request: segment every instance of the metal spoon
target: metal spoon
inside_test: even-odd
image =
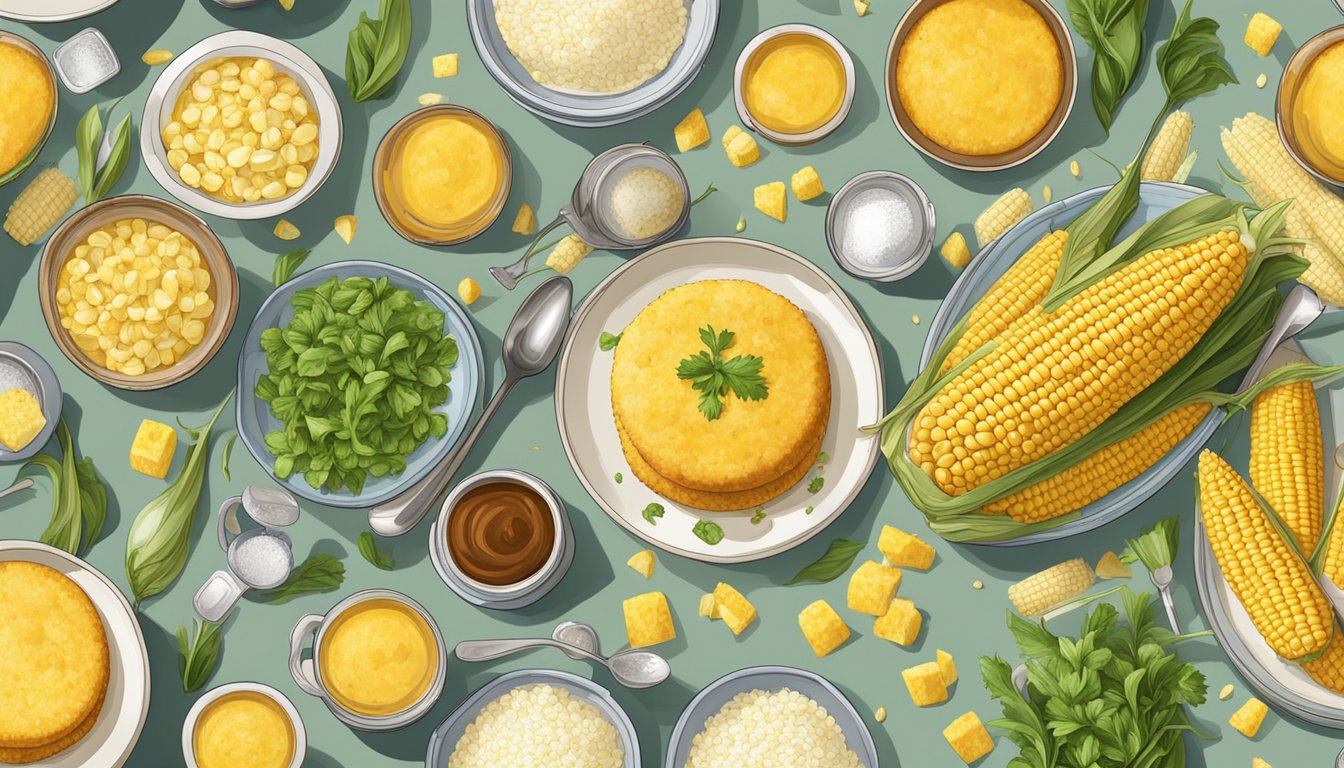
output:
[[[1243,389],[1252,384],[1261,377],[1262,371],[1273,351],[1282,343],[1310,325],[1324,312],[1324,306],[1315,292],[1307,286],[1298,284],[1286,296],[1278,312],[1272,329],[1255,360],[1248,369],[1242,384]]]
[[[0,498],[25,489],[29,488],[33,486],[33,482],[31,478],[25,478],[16,482],[11,486],[0,491]]]
[[[557,355],[570,321],[573,287],[569,279],[563,276],[555,276],[538,285],[524,300],[507,328],[502,344],[505,378],[472,430],[458,448],[409,489],[397,497],[371,509],[368,516],[371,529],[379,535],[390,537],[406,534],[422,520],[448,485],[506,396],[519,381],[543,372]]]
[[[538,638],[534,639],[514,639],[463,641],[456,646],[455,653],[460,660],[471,662],[486,661],[496,659],[522,651],[543,647],[552,647],[579,654],[606,667],[620,684],[628,688],[641,689],[656,686],[670,677],[670,666],[666,659],[651,651],[631,650],[616,654],[608,658],[555,640]]]
[[[1173,568],[1169,565],[1163,565],[1150,573],[1150,579],[1158,591],[1172,631],[1177,634],[1182,634],[1176,615],[1170,588],[1173,578]]]
[[[581,660],[585,658],[580,651],[591,653],[600,654],[599,638],[594,628],[587,624],[575,621],[566,621],[556,626],[551,636],[553,640],[575,647],[581,650],[563,649],[564,653],[570,658],[576,660]]]

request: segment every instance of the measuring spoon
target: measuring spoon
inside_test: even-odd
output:
[[[656,686],[670,677],[670,666],[666,659],[650,651],[632,650],[605,657],[578,647],[547,638],[515,639],[464,641],[456,645],[455,654],[460,660],[472,662],[493,660],[526,650],[544,647],[553,647],[592,660],[606,667],[620,684],[628,688],[641,689]]]

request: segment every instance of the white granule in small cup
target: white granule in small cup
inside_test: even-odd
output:
[[[779,768],[783,766],[824,766],[828,768],[861,768],[857,754],[848,748],[843,732],[832,716],[812,699],[788,688],[773,692],[755,690],[738,694],[705,723],[704,730],[693,738],[689,759],[683,768]]]
[[[664,233],[675,223],[681,214],[683,197],[680,185],[666,173],[652,168],[642,167],[628,171],[618,179],[611,189],[608,207],[613,224],[622,236],[630,240],[642,240]]]
[[[464,732],[448,761],[448,768],[620,768],[624,763],[624,752],[615,727],[595,706],[574,696],[565,688],[540,684],[517,687],[486,705]]]

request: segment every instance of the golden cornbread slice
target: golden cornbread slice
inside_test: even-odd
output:
[[[54,85],[42,61],[29,51],[7,42],[0,42],[0,174],[4,174],[19,164],[33,149],[45,134],[50,118],[55,96]]]
[[[0,562],[0,711],[0,748],[43,748],[73,733],[101,706],[109,676],[109,648],[100,616],[84,591],[65,575],[44,565],[20,561]]]
[[[777,480],[816,456],[813,450],[828,425],[831,393],[829,365],[819,336],[805,314],[789,300],[753,282],[738,280],[705,280],[673,288],[646,306],[624,331],[614,355],[611,381],[613,410],[636,452],[662,477],[687,488],[718,493],[752,490]],[[734,342],[721,353],[725,360],[738,356],[759,356],[769,396],[759,400],[742,400],[730,392],[723,396],[723,408],[717,419],[708,420],[698,407],[700,396],[691,383],[676,376],[680,362],[707,349],[698,332],[708,326],[735,334]]]
[[[71,732],[48,744],[36,747],[20,748],[0,747],[0,764],[26,764],[40,761],[64,751],[83,739],[98,721],[105,698],[105,691],[98,699],[97,703],[85,719]]]
[[[1046,126],[1063,96],[1063,64],[1059,48],[1044,18],[1023,0],[952,0],[930,10],[913,26],[898,54],[896,66],[897,95],[917,130],[942,147],[964,155],[985,156],[1011,151],[1026,144]]]

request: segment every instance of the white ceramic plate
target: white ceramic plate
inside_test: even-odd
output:
[[[1204,613],[1219,643],[1232,663],[1263,698],[1297,717],[1322,726],[1344,730],[1344,697],[1318,685],[1299,667],[1278,657],[1265,642],[1223,576],[1206,537],[1199,505],[1196,499],[1194,548],[1197,589]],[[1334,449],[1344,428],[1344,386],[1326,384],[1317,388],[1317,395],[1321,410],[1325,452],[1326,496],[1327,504],[1333,503],[1344,477],[1334,459]],[[1290,340],[1275,350],[1264,370],[1271,371],[1286,363],[1309,361],[1298,344]],[[1248,418],[1243,418],[1240,429],[1245,431]],[[1245,456],[1240,450],[1233,455]]]
[[[0,561],[27,561],[47,566],[62,572],[86,592],[99,614],[108,640],[110,656],[110,676],[104,703],[96,723],[89,733],[75,745],[49,758],[29,764],[38,768],[120,768],[128,759],[141,733],[149,709],[150,679],[146,646],[138,622],[130,605],[114,583],[87,563],[62,551],[38,542],[11,540],[0,542]]]
[[[118,0],[0,0],[0,17],[26,22],[55,22],[66,21],[85,17],[103,10],[115,4]]]
[[[879,453],[878,437],[860,434],[859,427],[877,422],[884,413],[882,365],[873,337],[851,301],[823,271],[801,257],[777,246],[745,239],[720,237],[682,240],[649,250],[616,270],[590,293],[577,311],[559,361],[556,391],[557,418],[564,447],[576,474],[594,500],[621,526],[654,546],[698,561],[727,563],[756,560],[786,551],[819,533],[853,501],[871,473]],[[805,312],[819,334],[830,363],[832,383],[831,414],[822,450],[829,455],[820,492],[807,491],[809,475],[791,490],[763,506],[767,517],[757,525],[750,524],[751,512],[705,512],[663,499],[638,480],[625,462],[612,411],[609,382],[613,355],[598,348],[601,332],[619,333],[649,303],[672,287],[708,278],[751,280],[787,298]],[[712,547],[691,533],[700,519],[714,520],[724,529],[725,539]],[[640,513],[651,501],[664,504],[666,515],[651,526]]]

